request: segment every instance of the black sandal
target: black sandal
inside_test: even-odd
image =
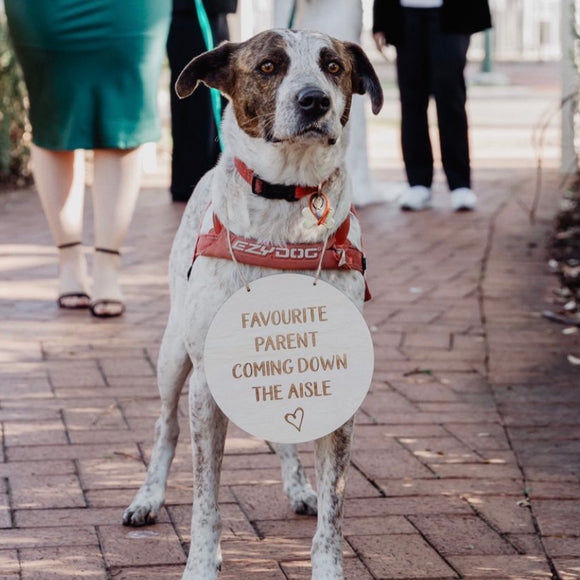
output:
[[[89,295],[83,292],[71,292],[62,294],[58,297],[57,302],[59,308],[67,310],[75,310],[86,309],[91,307],[91,300]],[[76,299],[75,301],[69,302],[69,299]]]
[[[90,308],[90,296],[84,292],[68,292],[58,296],[57,303],[59,308],[69,310],[85,309]],[[56,247],[60,250],[81,245],[83,243],[79,241],[77,242],[73,242],[62,244]],[[69,299],[73,299],[77,299],[69,303]]]
[[[94,250],[96,252],[106,253],[108,254],[120,256],[121,254],[119,250],[115,250],[101,247],[95,247]]]
[[[104,319],[118,317],[122,315],[125,311],[125,306],[122,301],[114,299],[99,299],[101,300],[96,300],[90,303],[89,308],[92,316]],[[121,255],[119,251],[107,248],[95,247],[95,252],[99,252],[119,256]],[[110,306],[116,306],[120,307],[118,311],[114,312],[99,312],[101,307],[105,307],[105,309]]]
[[[106,299],[91,301],[89,308],[92,316],[99,318],[112,318],[121,316],[125,311],[125,307],[123,302],[119,300]],[[120,306],[119,310],[115,312],[103,311],[105,312],[99,312],[100,307],[108,307],[111,306]]]

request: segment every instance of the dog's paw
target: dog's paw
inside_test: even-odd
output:
[[[316,516],[317,514],[317,496],[313,489],[309,490],[290,498],[291,503],[293,510],[296,514]]]
[[[159,512],[159,508],[155,508],[151,503],[137,504],[133,503],[123,512],[122,523],[126,526],[141,526],[153,524],[156,522]]]

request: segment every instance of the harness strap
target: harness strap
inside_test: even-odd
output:
[[[239,236],[228,231],[213,213],[213,227],[208,233],[199,233],[194,253],[193,261],[200,256],[232,260],[227,236],[230,235],[231,248],[237,261],[243,264],[282,270],[316,270],[322,260],[322,268],[332,270],[355,270],[364,275],[366,268],[366,260],[364,254],[347,239],[350,226],[350,218],[346,219],[328,241],[325,250],[323,243],[308,244],[304,243],[281,245],[260,242],[256,240]],[[365,301],[371,298],[368,287],[365,282]]]
[[[338,246],[342,246],[346,243],[355,249],[347,238],[350,230],[350,214],[339,227],[334,234],[333,238]],[[212,212],[213,228],[209,233],[213,232],[220,235],[225,228],[215,213]],[[198,239],[202,236],[207,234],[200,233]],[[239,237],[234,234],[232,234],[232,238]],[[329,246],[331,240],[329,240]]]

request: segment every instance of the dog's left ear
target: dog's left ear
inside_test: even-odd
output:
[[[191,60],[185,67],[180,74],[175,85],[176,94],[182,99],[191,95],[195,90],[200,82],[202,82],[211,88],[217,89],[225,95],[229,95],[234,82],[232,71],[232,67],[228,66],[231,58],[236,49],[239,45],[237,43],[225,42],[216,48],[200,55]]]
[[[375,115],[379,113],[383,105],[384,99],[381,85],[376,73],[370,61],[360,46],[353,43],[345,43],[346,48],[351,57],[353,65],[353,89],[355,93],[362,94],[368,93],[371,100],[372,111]]]

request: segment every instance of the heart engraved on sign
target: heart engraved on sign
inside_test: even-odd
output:
[[[298,407],[293,413],[289,413],[285,414],[284,419],[288,423],[300,432],[302,425],[304,417],[304,411],[302,407]]]

